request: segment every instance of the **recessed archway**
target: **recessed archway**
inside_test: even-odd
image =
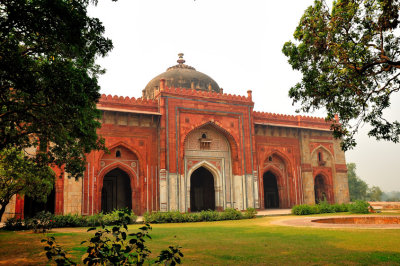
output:
[[[101,210],[104,212],[110,212],[115,209],[127,208],[132,209],[132,193],[131,188],[130,179],[127,173],[117,167],[106,174],[103,180],[102,192],[101,197]]]
[[[190,188],[190,208],[192,212],[200,211],[205,210],[215,210],[215,197],[214,178],[213,174],[208,170],[204,167],[200,167],[194,171],[191,175]]]
[[[42,202],[35,199],[26,195],[24,197],[24,219],[33,217],[38,213],[42,211],[50,212],[50,213],[54,214],[55,212],[55,190],[53,185],[53,188],[47,198],[46,202]]]
[[[269,171],[265,173],[264,172],[263,179],[264,199],[264,205],[265,209],[270,208],[279,208],[279,194],[278,190],[277,179],[275,175],[270,171]]]
[[[328,200],[327,187],[326,183],[323,176],[321,175],[317,175],[315,178],[314,183],[315,201],[316,204],[320,203],[320,202]]]

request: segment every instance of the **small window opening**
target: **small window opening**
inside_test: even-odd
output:
[[[117,150],[116,153],[116,157],[119,158],[121,157],[121,153],[120,150]]]
[[[268,158],[269,162],[272,162],[272,156],[269,156]]]
[[[207,135],[206,133],[202,133],[200,140],[199,138],[200,144],[200,148],[204,150],[205,149],[210,149],[211,145],[211,139],[209,139],[208,140]]]
[[[319,166],[323,166],[327,163],[323,160],[323,156],[322,152],[318,152],[318,162]]]

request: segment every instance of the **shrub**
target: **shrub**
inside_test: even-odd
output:
[[[25,220],[25,224],[27,228],[32,229],[33,229],[35,233],[40,232],[44,233],[54,227],[54,223],[55,223],[53,214],[49,213],[51,212],[42,211],[38,213],[33,217],[33,218]]]
[[[336,213],[337,212],[346,212],[350,211],[348,209],[348,205],[350,204],[341,203],[343,204],[334,204],[332,205]]]
[[[151,264],[149,257],[151,252],[146,245],[146,238],[151,239],[148,232],[153,228],[148,224],[140,228],[140,232],[129,234],[129,239],[128,236],[127,224],[131,219],[123,213],[119,212],[118,224],[109,229],[102,225],[102,229],[96,231],[94,236],[88,241],[84,241],[80,244],[88,243],[86,253],[83,257],[83,263],[90,265],[138,265]],[[76,263],[67,257],[65,252],[61,246],[57,244],[54,235],[41,241],[47,245],[44,248],[49,261],[54,260],[59,265],[76,265]],[[163,250],[154,262],[158,264],[169,265],[173,265],[180,264],[183,256],[179,246],[169,246],[167,249]],[[89,228],[88,231],[96,230],[96,228]]]
[[[222,212],[220,214],[220,220],[236,220],[243,219],[244,217],[244,215],[239,211],[235,209],[231,208],[227,208]]]
[[[360,200],[358,200],[351,204],[350,204],[348,208],[351,213],[353,213],[364,214],[369,213],[369,208],[370,204],[368,202]]]
[[[91,227],[103,225],[113,225],[117,224],[122,219],[128,220],[128,223],[136,223],[137,216],[129,209],[125,208],[126,209],[114,210],[113,212],[106,214],[100,213],[89,216],[83,216],[76,214],[54,215],[48,212],[40,212],[36,214],[33,218],[23,220],[15,218],[10,218],[6,221],[4,229],[7,230],[13,231],[17,230],[32,229],[36,232],[40,231],[43,232],[52,228],[59,227],[84,227],[91,226]]]
[[[314,214],[327,213],[344,212],[348,212],[350,204],[330,204],[326,201],[323,201],[318,204],[312,205],[307,204],[297,205],[293,206],[292,210],[292,214],[299,215],[307,215]]]
[[[331,205],[325,200],[317,204],[316,205],[318,209],[319,210],[315,213],[334,213],[335,211],[334,207],[332,206],[334,205]]]
[[[244,216],[245,219],[251,219],[256,217],[257,212],[255,208],[247,208],[243,216]]]
[[[13,217],[8,219],[7,219],[5,223],[4,228],[6,230],[12,231],[25,230],[26,228],[25,224],[24,224],[22,219],[21,218],[17,218]]]
[[[222,219],[217,211],[206,210],[204,210],[200,212],[200,216],[202,221],[218,221]]]
[[[120,209],[114,210],[110,213],[105,214],[101,216],[100,223],[104,225],[115,225],[117,224],[122,220],[120,219],[124,220],[129,221],[128,224],[135,223],[137,217],[131,210],[127,208],[122,208],[124,209]]]
[[[90,216],[86,216],[84,217],[86,221],[87,225],[93,227],[101,225],[102,223],[103,217],[104,215],[101,211],[100,213],[91,215]]]
[[[54,223],[53,227],[81,227],[88,226],[88,222],[86,218],[82,216],[75,214],[67,214],[65,215],[55,215],[54,218]]]
[[[299,215],[305,215],[314,214],[316,210],[316,208],[311,205],[305,204],[300,204],[302,205],[297,205],[293,206],[292,210],[292,214]]]
[[[234,209],[228,208],[222,212],[212,211],[213,210],[202,211],[199,213],[181,213],[177,211],[159,212],[154,212],[150,213],[146,212],[144,215],[144,222],[149,223],[176,223],[191,222],[210,221],[231,220],[235,220],[247,218],[254,218],[256,213],[256,209],[250,208],[244,213]]]

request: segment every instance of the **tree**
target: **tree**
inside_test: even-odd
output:
[[[381,201],[382,199],[383,193],[381,189],[377,186],[373,186],[370,188],[368,188],[367,193],[367,199],[370,201]]]
[[[390,99],[392,95],[400,90],[400,71],[399,0],[334,0],[331,12],[323,0],[315,0],[314,5],[307,8],[294,34],[295,43],[290,41],[285,43],[282,51],[287,56],[292,68],[301,72],[303,76],[302,80],[289,90],[289,95],[293,100],[293,104],[301,103],[299,110],[307,112],[317,109],[326,108],[328,121],[331,121],[335,137],[342,138],[342,149],[346,150],[355,146],[354,136],[361,124],[368,124],[373,126],[368,135],[376,138],[395,142],[399,142],[400,130],[400,123],[396,121],[388,121],[382,112],[390,106]],[[340,124],[334,119],[336,113],[339,117]]]
[[[0,151],[0,221],[4,213],[6,206],[14,195],[18,194],[23,195],[25,194],[42,201],[46,201],[47,197],[54,185],[55,174],[49,166],[44,167],[37,164],[28,159],[21,150],[14,148],[10,148],[8,149],[4,149]]]
[[[7,153],[8,147],[17,147],[21,149],[34,148],[36,152],[25,158],[26,163],[46,169],[49,164],[54,164],[60,167],[64,165],[66,171],[76,178],[82,176],[85,167],[85,154],[94,149],[104,149],[104,141],[98,138],[96,131],[100,126],[100,113],[95,106],[100,96],[97,81],[98,75],[104,72],[95,62],[96,57],[106,55],[112,48],[112,42],[103,36],[104,28],[101,22],[96,18],[87,17],[88,0],[2,0],[0,5],[0,151]]]
[[[366,200],[367,196],[368,184],[364,181],[359,178],[356,173],[356,164],[354,163],[349,163],[347,164],[348,172],[348,180],[350,199],[351,201],[360,200]]]
[[[393,191],[389,192],[383,192],[382,199],[384,201],[400,201],[400,191]]]

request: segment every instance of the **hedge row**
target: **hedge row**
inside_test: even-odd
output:
[[[255,218],[257,211],[253,208],[249,208],[243,213],[237,210],[229,208],[221,212],[208,210],[209,211],[202,211],[198,213],[181,213],[177,211],[144,213],[144,222],[149,223],[178,223],[193,222],[212,221],[231,220],[248,219]]]
[[[105,214],[104,213],[100,213],[89,216],[83,216],[74,214],[58,215],[54,215],[48,212],[40,212],[33,217],[28,219],[22,220],[18,218],[9,218],[5,223],[4,230],[23,230],[32,229],[37,230],[39,226],[39,228],[44,228],[48,229],[50,228],[73,227],[93,227],[103,225],[113,225],[120,221],[122,217],[129,217],[130,223],[135,223],[137,217],[131,210],[126,209],[114,210],[113,212]]]
[[[292,214],[299,215],[321,214],[322,213],[333,213],[342,212],[359,213],[364,214],[369,212],[370,206],[368,202],[364,201],[357,201],[353,203],[347,204],[330,204],[325,201],[318,204],[313,205],[305,204],[299,205],[295,205],[292,209]]]

